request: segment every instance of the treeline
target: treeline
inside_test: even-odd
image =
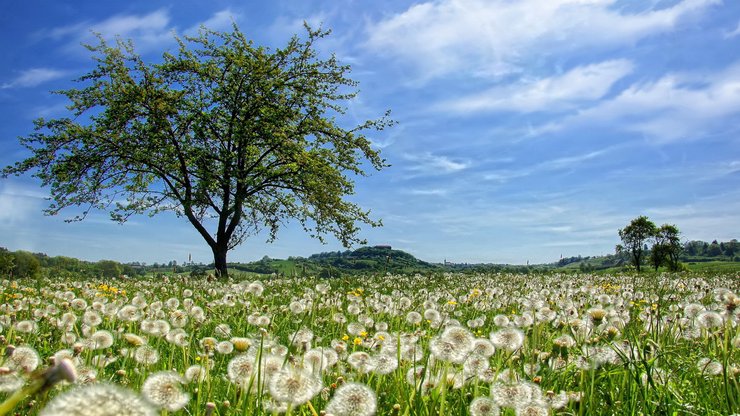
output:
[[[64,256],[49,256],[43,253],[34,253],[21,250],[12,252],[0,246],[0,276],[14,278],[35,278],[47,275],[83,277],[93,278],[102,277],[112,278],[126,275],[131,276],[144,275],[145,267],[136,263],[124,264],[111,260],[103,260],[95,262],[90,262]]]

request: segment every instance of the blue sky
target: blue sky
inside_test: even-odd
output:
[[[383,0],[227,1],[27,1],[5,5],[0,17],[0,162],[4,166],[26,156],[16,138],[31,133],[33,118],[65,116],[65,100],[48,92],[73,86],[72,80],[92,69],[92,60],[80,43],[92,40],[90,31],[131,39],[145,59],[155,61],[174,45],[173,34],[195,33],[201,24],[226,31],[234,20],[256,44],[281,47],[292,34],[303,34],[302,21],[334,31],[319,47],[353,67],[352,77],[360,82],[358,98],[348,103],[347,127],[391,109],[399,125],[370,137],[392,167],[358,180],[353,200],[383,220],[385,227],[361,231],[370,244],[389,244],[429,261],[516,263],[556,261],[560,256],[610,254],[618,241],[617,230],[639,215],[647,215],[655,222],[677,224],[686,239],[729,240],[740,235],[740,2],[725,0],[442,0],[430,1]],[[95,212],[85,222],[65,223],[72,210],[55,217],[42,216],[47,191],[27,175],[0,181],[0,246],[82,258],[148,262],[178,260],[213,261],[208,246],[187,222],[167,214],[137,217],[122,225],[111,222],[105,212]],[[229,261],[250,261],[266,255],[277,258],[341,249],[334,239],[324,246],[304,235],[297,224],[291,224],[269,245],[258,235],[230,253]]]

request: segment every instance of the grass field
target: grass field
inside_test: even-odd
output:
[[[675,415],[727,415],[740,412],[740,278],[739,274],[696,273],[652,276],[579,274],[539,276],[509,274],[359,277],[334,279],[247,278],[216,282],[178,278],[82,282],[57,279],[3,281],[0,296],[0,326],[3,355],[0,374],[0,414],[73,414],[292,415],[609,415],[614,414]],[[74,382],[56,381],[75,374]]]

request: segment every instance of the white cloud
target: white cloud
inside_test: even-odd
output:
[[[10,182],[5,182],[0,191],[0,223],[4,226],[18,226],[31,217],[39,214],[42,200],[47,196],[36,189],[26,188]]]
[[[181,30],[174,24],[168,10],[162,8],[147,14],[121,14],[99,21],[85,21],[70,25],[55,28],[49,31],[44,35],[56,39],[64,39],[69,38],[70,42],[66,47],[69,51],[84,52],[79,44],[98,44],[93,33],[99,33],[109,42],[113,42],[116,38],[133,41],[136,51],[140,53],[162,50],[175,44],[174,34],[179,33],[191,36],[197,35],[199,28],[203,26],[216,31],[230,31],[232,23],[240,20],[241,15],[228,8],[217,11],[203,20]]]
[[[606,125],[619,129],[641,134],[657,142],[668,142],[683,139],[698,139],[721,127],[720,124],[727,121],[727,117],[740,114],[740,61],[726,69],[715,73],[702,75],[692,74],[669,74],[653,82],[632,85],[613,98],[588,109],[582,110],[578,114],[539,128],[538,133],[555,131],[575,127]]]
[[[13,80],[7,83],[0,85],[0,89],[16,88],[21,87],[34,87],[46,82],[61,78],[68,73],[65,71],[49,68],[31,68],[22,72]]]
[[[412,189],[407,192],[412,195],[425,196],[443,196],[447,195],[448,191],[445,189]]]
[[[471,72],[478,75],[493,76],[517,72],[524,62],[560,52],[628,45],[648,36],[671,31],[681,19],[701,12],[716,4],[720,4],[722,0],[682,0],[672,6],[658,9],[648,5],[649,9],[635,12],[624,12],[615,0],[438,0],[416,4],[403,12],[371,25],[368,30],[367,46],[378,53],[401,59],[408,64],[417,66],[422,80],[461,72]]]
[[[524,167],[516,170],[500,170],[491,172],[484,174],[483,179],[503,183],[507,182],[514,179],[525,177],[538,173],[548,172],[566,169],[573,169],[586,162],[604,155],[618,148],[615,146],[582,154],[551,159],[546,160],[528,167]]]
[[[524,80],[512,85],[494,87],[484,92],[446,102],[440,105],[441,109],[459,112],[494,111],[510,111],[521,112],[552,111],[557,112],[569,109],[575,104],[599,99],[608,93],[615,82],[632,72],[633,66],[629,60],[612,60],[590,65],[576,67],[563,74],[534,80]]]
[[[191,36],[196,35],[201,27],[216,31],[231,31],[233,22],[239,22],[240,15],[234,12],[230,9],[225,9],[215,13],[209,18],[191,27],[184,32],[187,35]]]
[[[164,44],[171,44],[174,40],[172,34],[173,29],[170,25],[170,17],[168,11],[163,8],[150,13],[142,15],[130,14],[121,14],[96,22],[86,21],[70,25],[54,28],[47,35],[53,38],[71,38],[71,42],[67,45],[67,49],[71,51],[84,52],[79,44],[97,44],[93,33],[99,33],[110,43],[118,37],[124,40],[132,40],[138,52],[154,49]]]
[[[452,173],[464,170],[470,166],[470,162],[466,161],[457,161],[445,156],[434,155],[430,153],[424,153],[422,154],[408,154],[404,156],[405,159],[416,163],[416,164],[408,167],[407,170],[422,174],[443,174]]]

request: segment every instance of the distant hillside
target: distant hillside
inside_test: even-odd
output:
[[[261,273],[277,273],[287,275],[310,275],[333,276],[348,274],[390,273],[423,273],[442,270],[441,266],[422,261],[410,254],[400,250],[395,250],[388,246],[376,246],[372,247],[362,247],[353,251],[349,250],[344,251],[326,252],[311,255],[307,258],[301,257],[290,257],[285,260],[266,257],[256,262],[246,263],[230,263],[229,267],[237,270]]]

